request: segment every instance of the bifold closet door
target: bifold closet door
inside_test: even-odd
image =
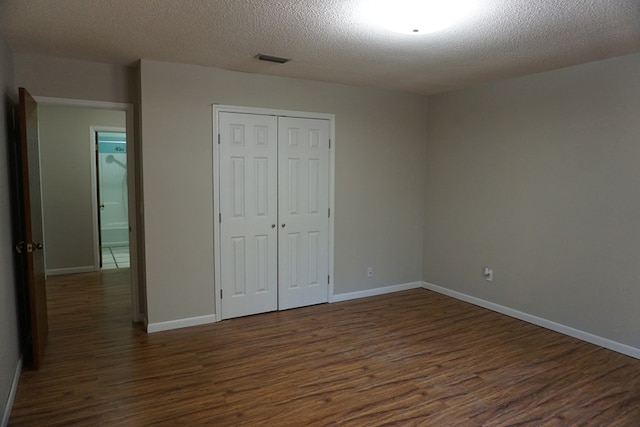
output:
[[[329,120],[278,117],[278,178],[279,222],[278,263],[279,267],[278,306],[279,310],[327,302],[328,298],[328,277],[329,187]]]
[[[220,140],[219,154],[220,236],[220,267],[222,298],[222,319],[278,310],[277,268],[277,241],[278,237],[277,192],[277,117],[271,116],[220,112],[218,117]]]

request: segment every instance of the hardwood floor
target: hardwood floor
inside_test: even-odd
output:
[[[148,335],[130,324],[130,305],[126,270],[113,270],[100,273],[53,277],[48,282],[50,325],[50,341],[39,371],[23,372],[10,421],[11,426],[125,425],[298,426],[307,425],[540,426],[640,426],[640,361],[425,290],[414,290],[370,298],[234,319],[208,325]]]

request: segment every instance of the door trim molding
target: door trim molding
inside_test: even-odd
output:
[[[213,285],[215,304],[215,317],[217,321],[221,320],[221,300],[220,295],[221,283],[220,268],[221,264],[220,239],[220,224],[219,220],[220,208],[219,165],[219,149],[218,140],[219,126],[218,117],[220,112],[264,115],[282,117],[287,117],[329,120],[330,149],[329,158],[329,207],[330,211],[328,236],[329,242],[328,267],[329,271],[328,296],[328,302],[332,302],[334,298],[334,251],[335,185],[335,148],[336,144],[335,131],[335,114],[252,107],[212,104],[212,162],[213,168],[212,175],[213,199],[214,249],[214,281]]]
[[[108,102],[102,101],[82,100],[78,99],[60,98],[50,97],[34,96],[34,98],[38,104],[50,106],[69,107],[78,107],[103,109],[112,110],[126,110],[130,107],[132,108],[134,104],[126,103]]]

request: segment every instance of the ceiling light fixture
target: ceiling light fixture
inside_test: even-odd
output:
[[[474,7],[475,1],[471,0],[365,0],[362,4],[364,18],[368,21],[393,31],[408,34],[426,34],[442,30],[450,26],[470,12]]]

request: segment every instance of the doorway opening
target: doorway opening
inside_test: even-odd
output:
[[[52,174],[52,179],[46,180],[45,199],[50,196],[51,201],[45,204],[45,235],[49,250],[46,255],[59,264],[47,266],[47,275],[61,275],[96,272],[101,271],[101,234],[98,219],[99,212],[98,183],[100,155],[97,150],[98,137],[97,132],[111,138],[111,152],[102,156],[103,172],[112,172],[112,185],[124,186],[126,190],[119,193],[119,202],[115,204],[119,213],[111,218],[107,217],[105,223],[111,233],[107,240],[111,239],[109,252],[120,267],[119,272],[128,276],[131,302],[131,316],[134,323],[145,319],[140,293],[144,294],[144,278],[140,279],[143,270],[138,267],[140,240],[137,224],[138,204],[136,186],[137,168],[133,105],[127,104],[54,98],[35,97],[40,109],[67,115],[69,119],[65,122],[60,115],[53,115],[48,125],[59,140],[46,144],[41,156],[50,167],[46,172]],[[40,124],[41,139],[48,132],[43,119]],[[126,255],[114,250],[120,243],[127,247]],[[61,211],[59,215],[51,217],[47,213],[57,209]],[[112,140],[119,135],[107,133],[122,133],[121,141]],[[68,215],[69,208],[74,208],[78,214]],[[71,133],[74,125],[78,132]],[[117,273],[114,269],[104,273]],[[75,159],[72,166],[71,158]],[[125,267],[128,260],[129,268]]]
[[[96,151],[97,195],[99,207],[98,212],[100,259],[100,265],[102,269],[109,269],[128,268],[130,263],[128,208],[127,146],[127,133],[123,130],[95,130]]]

